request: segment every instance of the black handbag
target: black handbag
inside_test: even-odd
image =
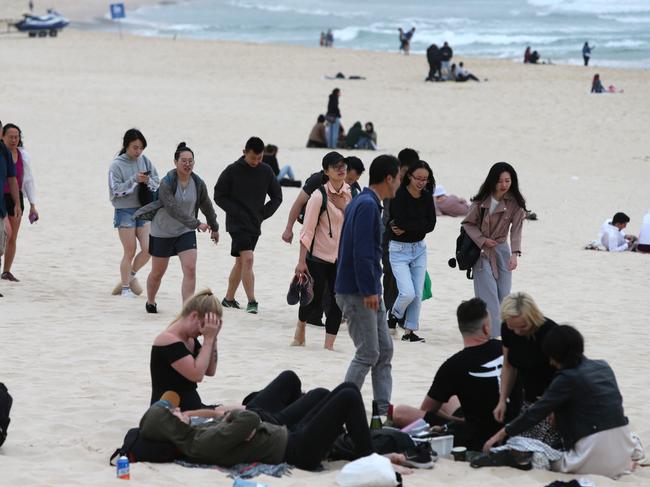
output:
[[[461,224],[460,233],[456,241],[456,246],[455,257],[448,260],[448,265],[453,268],[457,267],[462,271],[466,271],[466,275],[467,279],[473,279],[472,270],[473,267],[480,258],[481,250],[470,237]],[[479,228],[482,225],[485,209],[480,209]]]
[[[137,189],[138,193],[138,197],[141,207],[142,207],[154,201],[154,194],[147,185],[146,183],[140,182]]]

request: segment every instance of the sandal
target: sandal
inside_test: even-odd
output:
[[[532,470],[532,452],[517,452],[518,454],[510,450],[502,450],[495,453],[480,456],[470,462],[470,466],[475,468],[505,466],[516,468],[522,470]]]

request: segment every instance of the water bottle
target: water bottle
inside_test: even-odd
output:
[[[126,479],[126,480],[130,479],[130,469],[128,457],[121,455],[118,459],[116,466],[117,470],[117,478],[122,479]]]

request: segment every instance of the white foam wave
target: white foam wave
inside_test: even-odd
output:
[[[611,48],[633,48],[643,46],[645,42],[638,40],[625,39],[618,41],[609,41],[604,44],[604,47]]]
[[[650,17],[646,16],[624,16],[604,15],[600,15],[599,18],[603,20],[610,20],[621,23],[628,24],[645,24],[650,23]]]
[[[319,8],[314,8],[310,9],[279,4],[274,4],[258,3],[242,0],[231,0],[227,3],[233,7],[251,10],[258,10],[276,13],[295,13],[303,15],[333,17],[358,17],[367,15],[367,12],[344,12],[330,11]]]
[[[647,0],[527,0],[528,4],[534,7],[538,7],[554,13],[610,14],[633,13],[641,13],[650,12],[650,2]]]

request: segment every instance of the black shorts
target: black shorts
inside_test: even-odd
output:
[[[254,251],[260,235],[254,236],[247,234],[235,233],[231,233],[231,254],[234,258],[240,256],[240,252],[249,250]]]
[[[185,251],[197,248],[196,237],[196,231],[192,231],[183,234],[178,237],[172,237],[168,238],[149,236],[149,252],[152,256],[164,258],[173,256]]]
[[[15,207],[15,203],[10,193],[5,193],[4,198],[5,206],[8,216],[13,217],[15,216],[14,211]],[[23,213],[24,213],[24,197],[22,191],[19,192],[20,202],[20,206]]]

